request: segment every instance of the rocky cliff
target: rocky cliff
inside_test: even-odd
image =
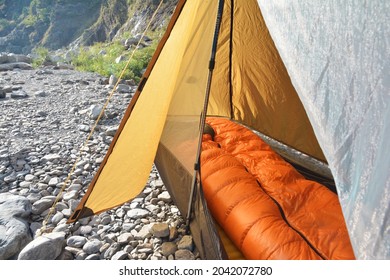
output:
[[[159,0],[95,0],[91,1],[73,0],[0,0],[0,52],[29,53],[37,46],[41,46],[53,51],[73,44],[84,45],[90,45],[96,42],[107,42],[119,37],[128,36],[133,36],[142,31],[160,2]],[[157,16],[152,24],[152,32],[165,27],[178,0],[165,0]]]

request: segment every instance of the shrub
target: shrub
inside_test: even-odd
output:
[[[49,50],[46,48],[40,46],[40,47],[35,48],[33,51],[33,59],[32,66],[36,68],[42,65],[47,61],[49,60]]]
[[[131,56],[132,50],[126,50],[122,44],[118,42],[112,42],[114,43],[106,44],[98,43],[90,47],[79,50],[81,51],[76,56],[72,58],[72,63],[76,69],[81,71],[96,72],[107,77],[112,74],[119,77],[125,67],[130,56]],[[128,67],[124,72],[123,79],[132,79],[138,82],[142,75],[154,52],[156,46],[154,45],[137,50],[134,54],[133,58],[129,63]],[[120,56],[126,57],[123,61],[116,63],[115,60]]]

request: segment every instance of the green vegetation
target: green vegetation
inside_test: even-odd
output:
[[[33,52],[35,56],[34,60],[33,58],[32,66],[35,68],[40,66],[44,64],[45,62],[49,60],[49,50],[43,47],[37,47]]]
[[[47,0],[43,3],[39,0],[32,0],[29,7],[25,7],[21,16],[23,18],[22,23],[26,26],[32,26],[36,25],[40,21],[44,22],[49,21],[49,19],[51,11],[52,10],[47,7],[51,7],[53,6],[49,6],[55,4],[55,0]]]
[[[72,62],[76,69],[82,71],[95,72],[108,77],[108,76],[112,74],[119,77],[126,65],[134,49],[126,50],[125,48],[120,42],[114,42],[113,43],[107,44],[98,43],[90,47],[82,49],[77,56],[73,57]],[[139,82],[144,70],[149,62],[157,45],[153,44],[153,45],[140,49],[136,50],[133,57],[123,75],[122,79],[132,79],[137,82]],[[116,59],[121,56],[124,57],[123,61],[116,63]]]

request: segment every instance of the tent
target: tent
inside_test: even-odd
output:
[[[68,222],[119,206],[139,194],[144,186],[154,161],[171,196],[183,215],[187,216],[196,245],[203,259],[224,259],[229,248],[229,240],[218,227],[208,209],[201,185],[197,179],[200,140],[206,114],[230,119],[260,133],[266,139],[279,144],[284,149],[309,160],[309,166],[328,166],[333,179],[356,259],[390,259],[390,163],[388,139],[390,135],[389,19],[390,3],[378,0],[363,2],[349,1],[298,1],[228,0],[180,0],[163,37],[132,99],[106,156],[82,200]]]

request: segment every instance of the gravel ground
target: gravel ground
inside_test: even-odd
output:
[[[191,236],[186,234],[184,221],[177,207],[173,204],[156,169],[152,167],[149,179],[142,193],[136,198],[122,206],[92,217],[83,219],[71,225],[65,223],[83,195],[103,159],[119,123],[135,89],[130,83],[121,84],[118,91],[113,97],[87,146],[79,153],[95,121],[111,90],[110,80],[93,73],[82,73],[69,69],[56,69],[47,67],[33,70],[15,70],[0,72],[0,91],[4,94],[0,101],[0,195],[14,195],[24,199],[29,214],[25,215],[25,223],[29,228],[29,235],[24,239],[30,241],[20,245],[8,259],[153,259],[198,259],[199,255],[193,243]],[[70,183],[63,192],[48,225],[50,229],[49,239],[58,241],[54,253],[45,248],[31,252],[29,246],[39,238],[36,233],[41,226],[69,174],[71,168],[79,156],[81,156],[71,177]]]

